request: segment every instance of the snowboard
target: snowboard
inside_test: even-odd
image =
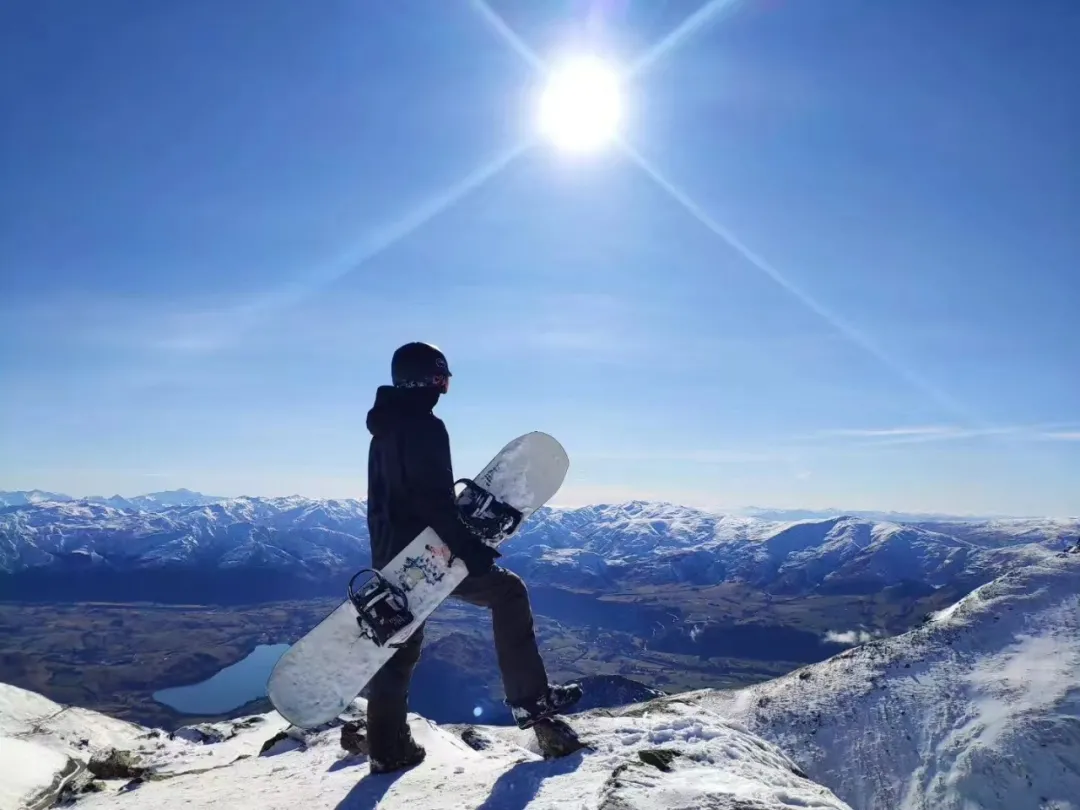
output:
[[[275,709],[295,727],[312,728],[328,722],[343,712],[402,643],[413,633],[468,575],[464,565],[429,526],[381,570],[364,569],[350,580],[347,599],[282,655],[267,681],[267,694]],[[569,459],[562,445],[547,433],[531,432],[513,439],[472,479],[462,479],[454,485],[464,484],[455,499],[462,517],[486,544],[496,547],[514,535],[525,520],[558,492],[568,471]],[[354,591],[354,581],[363,571],[372,574],[365,586]]]

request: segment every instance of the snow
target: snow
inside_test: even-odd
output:
[[[87,761],[91,755],[111,747],[130,747],[147,731],[132,724],[85,709],[63,706],[35,693],[5,684],[0,684],[0,810],[19,810],[28,800],[75,775],[75,768],[69,764],[69,758],[78,762]]]
[[[409,717],[414,736],[428,751],[427,759],[415,768],[396,775],[370,777],[365,757],[348,754],[338,746],[338,728],[309,737],[304,744],[284,745],[263,756],[251,755],[252,745],[217,756],[215,764],[190,756],[183,768],[173,761],[170,778],[150,780],[132,792],[91,794],[78,802],[84,808],[167,810],[251,806],[267,810],[303,808],[382,808],[389,810],[483,808],[487,810],[528,810],[580,808],[720,808],[745,806],[771,810],[786,808],[848,808],[828,791],[798,774],[789,759],[780,751],[708,712],[693,721],[661,713],[635,721],[601,716],[576,718],[574,724],[594,749],[557,760],[543,760],[530,733],[511,728],[477,727],[490,746],[478,752],[461,740],[461,727],[440,727],[414,714]],[[638,752],[659,746],[676,753],[666,773],[640,759]],[[201,747],[207,752],[234,741]],[[265,727],[254,738],[267,738]]]
[[[69,752],[78,748],[91,752],[114,747],[126,747],[141,736],[146,730],[134,724],[82,708],[63,706],[35,693],[0,682],[0,735],[32,741],[61,752]]]
[[[63,711],[63,706],[38,694],[0,683],[0,735],[11,735],[25,732],[35,723]]]
[[[0,736],[0,810],[18,810],[51,786],[57,774],[62,773],[69,759],[62,754],[39,745],[14,738]]]
[[[801,808],[852,810],[826,789],[803,776],[785,753],[711,710],[695,709],[689,717],[680,703],[634,718],[616,717],[604,711],[575,715],[571,722],[589,748],[561,759],[544,760],[532,732],[509,727],[439,726],[415,714],[409,716],[414,737],[428,750],[426,761],[411,770],[387,776],[370,776],[365,756],[349,754],[339,746],[339,727],[303,732],[289,726],[276,712],[177,730],[172,740],[133,725],[123,747],[153,769],[152,776],[132,790],[124,779],[105,781],[101,792],[80,794],[76,807],[124,810],[218,810],[222,807],[257,807],[261,810],[319,808],[406,810],[479,808],[483,810],[589,810],[752,807],[758,810]],[[14,687],[4,687],[5,727],[20,727],[34,739],[17,742],[18,752],[7,760],[10,767],[20,767],[30,755],[40,764],[25,781],[33,792],[48,786],[70,757],[86,761],[90,754],[27,724],[44,711],[49,716],[56,704]],[[79,718],[81,734],[98,737],[119,722],[92,712],[60,708],[60,713]],[[657,749],[668,753],[667,771],[645,760]],[[466,728],[485,743],[478,751],[462,739]],[[265,743],[284,730],[289,735],[260,754]],[[366,702],[357,698],[349,714],[362,717]],[[20,797],[25,795],[24,782],[17,783]],[[0,745],[4,755],[10,750],[5,739]],[[19,808],[11,802],[0,810]]]
[[[812,777],[859,810],[1080,810],[1080,553],[1045,556],[1039,563],[1019,568],[978,589],[919,628],[892,639],[875,641],[764,684],[737,691],[696,693],[695,704],[712,708],[783,748]]]

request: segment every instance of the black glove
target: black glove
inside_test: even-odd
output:
[[[460,558],[464,563],[470,576],[482,576],[490,571],[496,558],[501,556],[500,552],[482,541],[462,524],[460,532],[454,537],[445,541],[450,550],[452,555],[450,562],[451,566],[455,558]]]
[[[464,549],[465,553],[459,555],[465,564],[470,576],[481,576],[490,572],[494,564],[494,560],[501,556],[498,550],[478,541]]]

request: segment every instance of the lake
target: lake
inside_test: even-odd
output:
[[[287,644],[259,645],[244,659],[221,670],[204,682],[160,690],[152,694],[155,700],[185,714],[224,714],[249,702],[266,696],[266,683],[275,664],[288,648]]]

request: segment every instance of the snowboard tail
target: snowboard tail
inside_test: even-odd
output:
[[[469,574],[464,565],[429,526],[382,569],[362,569],[351,577],[344,602],[297,642],[279,659],[267,683],[267,693],[276,710],[295,727],[311,728],[332,720],[347,707],[388,659]],[[529,516],[557,493],[568,471],[569,459],[559,442],[545,433],[532,432],[510,441],[474,479],[459,479],[464,488],[455,498],[462,517],[485,543],[495,547],[512,537]],[[361,586],[353,588],[357,578],[366,573],[371,575]]]

